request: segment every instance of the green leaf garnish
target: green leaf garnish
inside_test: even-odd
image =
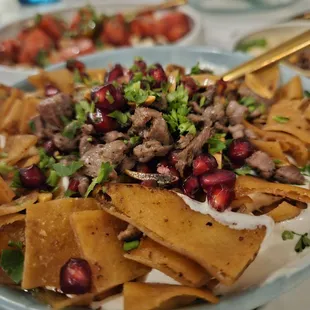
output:
[[[19,171],[16,171],[14,174],[14,176],[12,182],[10,186],[12,188],[21,188],[23,187],[20,179],[20,175]]]
[[[82,83],[83,81],[83,80],[80,73],[78,69],[75,69],[73,73],[73,79],[74,83]]]
[[[293,231],[284,231],[282,234],[282,239],[285,240],[293,240],[295,235],[300,237],[296,244],[294,250],[295,248],[295,252],[299,253],[303,251],[305,248],[310,247],[310,238],[308,237],[308,233],[302,234],[297,233]]]
[[[46,181],[47,184],[52,187],[56,187],[58,183],[59,179],[59,177],[56,171],[52,170],[51,169],[48,177]]]
[[[114,169],[112,165],[110,163],[106,162],[101,164],[101,167],[97,177],[95,179],[94,177],[91,184],[90,184],[84,197],[86,198],[95,187],[98,184],[100,184],[108,180],[109,176],[109,175],[113,170]]]
[[[201,73],[201,70],[199,66],[199,62],[197,62],[197,64],[191,68],[190,75],[196,75]]]
[[[78,193],[73,191],[72,191],[68,189],[69,190],[66,190],[65,194],[64,192],[64,197],[70,197]]]
[[[139,143],[141,139],[141,137],[139,136],[133,136],[131,137],[130,137],[129,141],[131,145],[135,145]]]
[[[246,165],[245,165],[240,168],[234,170],[234,172],[238,175],[242,176],[247,175],[255,175],[255,173],[252,168]]]
[[[244,52],[248,52],[251,49],[257,47],[265,47],[267,46],[267,42],[266,39],[262,38],[258,38],[260,39],[256,39],[245,41],[240,43],[236,46],[236,50]]]
[[[56,161],[55,160],[53,157],[48,156],[43,148],[39,148],[39,153],[40,157],[39,168],[43,169],[48,168],[52,168],[53,164],[55,164]]]
[[[5,176],[11,172],[15,171],[16,169],[13,167],[9,165],[4,162],[0,162],[0,175],[1,175]]]
[[[36,127],[34,121],[32,120],[29,121],[29,126],[32,133],[34,133],[36,131]]]
[[[308,90],[304,91],[304,93],[305,97],[310,98],[310,91],[306,91]]]
[[[287,123],[290,119],[290,118],[282,116],[274,116],[272,119],[275,121],[279,123],[283,123],[281,124]]]
[[[135,241],[125,242],[124,242],[123,246],[123,250],[127,252],[137,248],[139,247],[140,241],[138,240],[133,240]]]
[[[276,164],[280,164],[283,162],[281,160],[277,159],[273,159],[273,162]]]
[[[8,242],[8,246],[17,248],[18,249],[22,250],[23,248],[23,243],[20,241],[16,241],[18,242],[12,241],[11,240]]]
[[[284,231],[282,234],[282,238],[284,241],[287,240],[292,240],[294,237],[294,233],[291,231]]]
[[[111,113],[107,115],[117,120],[118,123],[123,126],[128,124],[129,119],[130,117],[130,113],[128,112],[124,113],[120,111],[119,111],[116,110]]]
[[[53,164],[52,168],[54,169],[58,176],[63,177],[72,175],[80,169],[84,164],[82,161],[74,161],[69,164],[70,165],[66,165],[59,163]]]
[[[36,14],[34,18],[34,21],[37,26],[41,21],[42,19],[42,15],[40,14]]]
[[[128,84],[129,85],[125,86],[124,91],[125,97],[128,101],[136,103],[136,105],[139,105],[145,102],[149,95],[149,91],[141,89],[141,82],[139,81]]]
[[[310,164],[307,165],[300,169],[300,170],[303,175],[310,176]]]
[[[203,107],[205,103],[206,99],[205,95],[204,97],[203,95],[200,99],[199,104],[200,107]]]
[[[226,149],[226,145],[225,141],[222,141],[223,138],[225,138],[226,134],[216,133],[210,138],[209,138],[207,142],[209,146],[209,151],[212,155],[216,153],[220,152],[225,149]]]
[[[18,242],[9,241],[9,246],[14,248],[10,249],[6,249],[2,250],[1,255],[0,262],[0,266],[5,273],[17,284],[21,282],[23,273],[24,257],[22,250],[22,245]]]
[[[49,65],[48,54],[48,52],[42,49],[40,50],[39,51],[36,56],[35,62],[38,66],[43,67],[45,67]]]
[[[77,130],[81,128],[82,127],[84,123],[80,122],[82,121],[75,120],[71,122],[64,128],[64,129],[62,133],[63,136],[69,138],[67,139],[72,139],[76,136]]]

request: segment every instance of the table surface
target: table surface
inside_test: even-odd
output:
[[[204,31],[204,35],[202,36],[200,45],[208,44],[231,50],[234,44],[238,39],[246,34],[284,20],[299,13],[310,10],[310,0],[302,0],[290,7],[271,12],[266,12],[263,14],[248,14],[241,17],[237,15],[227,15],[223,16],[217,15],[206,15],[202,16]],[[76,0],[65,0],[55,4],[40,6],[22,6],[15,0],[0,0],[0,26],[9,22],[32,15],[38,12],[46,12],[52,9],[59,9],[70,6],[74,3],[74,5],[93,2],[92,1]],[[308,292],[310,285],[310,279],[295,289],[276,299],[265,306],[260,308],[260,310],[304,310],[309,309],[310,301],[310,295]],[[155,0],[135,0],[132,2],[149,3],[155,3],[159,1]],[[0,80],[3,78],[0,71]],[[127,3],[133,0],[126,0]]]

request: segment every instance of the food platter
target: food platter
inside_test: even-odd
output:
[[[181,64],[187,68],[194,67],[198,60],[202,66],[215,71],[219,74],[230,68],[243,62],[250,57],[237,53],[234,54],[217,50],[200,47],[192,48],[188,47],[180,49],[176,47],[160,47],[156,48],[146,48],[126,49],[89,56],[80,59],[90,68],[97,68],[99,65],[103,67],[107,66],[111,63],[117,63],[121,59],[121,64],[130,66],[134,57],[140,56],[149,63],[159,62],[164,65],[172,63]],[[185,308],[185,309],[244,310],[250,310],[264,304],[272,299],[297,285],[307,278],[310,274],[309,263],[309,252],[305,251],[302,255],[292,257],[283,268],[282,273],[277,274],[271,273],[265,277],[260,285],[223,297],[218,305],[199,305]],[[28,295],[20,292],[0,287],[1,294],[0,301],[1,306],[5,309],[45,309],[46,307],[40,305]],[[281,66],[280,73],[280,77],[281,83],[287,83],[296,73],[287,68]],[[24,90],[30,90],[31,86],[28,82],[23,81],[15,86]],[[310,84],[306,79],[302,78],[302,83],[305,89],[310,89]],[[54,70],[59,69],[62,65],[51,67],[50,70]],[[113,310],[121,310],[119,303]],[[109,310],[113,308],[102,308]]]

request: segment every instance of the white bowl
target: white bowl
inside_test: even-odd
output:
[[[178,8],[178,10],[186,14],[191,20],[191,31],[181,39],[174,43],[173,45],[182,46],[188,46],[200,43],[201,33],[201,25],[200,14],[188,6]],[[30,75],[34,74],[39,70],[36,68],[20,66],[6,66],[0,65],[0,83],[3,83],[7,85],[12,85]],[[94,8],[100,12],[103,12],[107,14],[114,14],[118,12],[123,12],[127,10],[133,10],[141,8],[141,1],[135,1],[128,3],[124,1],[115,0],[117,1],[105,0],[104,2],[92,1],[91,3]],[[36,13],[47,13],[44,7],[39,7],[37,11],[32,11],[31,14],[26,12],[26,18],[23,14],[23,18],[10,23],[5,24],[0,27],[0,41],[10,38],[15,37],[24,26],[32,20]],[[67,4],[65,8],[51,10],[49,13],[58,15],[66,20],[70,21],[79,8],[85,6],[85,3],[79,3],[77,4],[68,6]]]

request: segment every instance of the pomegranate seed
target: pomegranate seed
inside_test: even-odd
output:
[[[69,59],[68,61],[67,59],[66,67],[69,71],[73,72],[77,69],[80,73],[84,71],[85,69],[85,65],[81,61],[74,59]]]
[[[157,88],[161,87],[162,83],[166,83],[167,81],[167,77],[164,70],[160,64],[155,64],[150,70],[149,68],[148,75],[150,76],[154,79],[153,83],[153,87],[156,88]]]
[[[178,153],[180,152],[176,151],[174,151],[170,153],[169,156],[169,162],[171,165],[175,165],[178,161]]]
[[[218,211],[221,212],[225,211],[228,208],[235,196],[234,191],[231,189],[223,185],[218,185],[220,186],[211,187],[208,192],[207,195],[208,200],[211,206]]]
[[[67,262],[60,270],[60,288],[64,294],[84,294],[90,291],[92,282],[91,278],[92,274],[89,264],[86,260],[78,258],[70,258]]]
[[[80,183],[80,181],[76,179],[71,179],[69,183],[68,189],[73,192],[78,192],[78,187]]]
[[[123,76],[124,74],[123,68],[120,64],[116,64],[110,71],[107,76],[107,82],[112,82],[118,79],[118,78]]]
[[[254,151],[254,147],[253,146],[248,140],[241,138],[233,140],[228,149],[228,153],[227,154],[229,158],[233,163],[242,165],[243,163],[244,165],[245,160],[252,155]]]
[[[46,178],[44,174],[41,169],[37,166],[36,165],[32,165],[32,166],[25,168],[19,169],[20,179],[20,180],[22,184],[25,188],[33,189],[37,189],[41,187],[45,184]]]
[[[189,77],[190,76],[185,76],[184,78],[183,76],[182,82],[184,86],[185,89],[187,90],[188,94],[190,97],[194,95],[198,88],[196,83],[193,78]]]
[[[115,87],[113,84],[106,84],[106,85],[93,88],[91,94],[91,99],[95,102],[96,106],[97,107],[101,109],[106,109],[111,111],[121,109],[125,102],[124,97],[120,89]]]
[[[51,156],[57,149],[55,145],[52,140],[47,140],[49,141],[44,142],[43,147],[46,153]]]
[[[216,170],[213,172],[208,174],[204,174],[200,176],[200,183],[204,191],[208,192],[209,188],[214,186],[225,185],[231,188],[233,188],[235,184],[236,179],[236,175],[231,171],[225,170]]]
[[[107,111],[103,111],[99,109],[96,109],[95,113],[91,113],[90,112],[89,117],[91,121],[94,126],[95,130],[100,133],[105,133],[116,129],[118,125],[116,120],[108,116],[109,113],[111,113]]]
[[[45,96],[47,97],[51,97],[59,93],[60,92],[58,88],[50,84],[49,84],[45,86]]]
[[[193,162],[193,174],[196,176],[215,170],[218,166],[218,164],[215,158],[215,157],[210,154],[202,154],[198,156],[197,156],[195,160]]]
[[[147,164],[143,163],[138,163],[136,169],[136,171],[144,173],[150,173],[152,172],[150,168]]]
[[[200,189],[200,187],[198,179],[196,176],[190,176],[184,181],[183,186],[183,190],[186,195],[192,198],[194,198],[195,193]]]
[[[154,180],[144,180],[146,181],[142,181],[141,184],[142,186],[151,187],[157,187],[157,182]]]
[[[144,72],[147,68],[147,64],[144,62],[146,61],[144,61],[140,59],[141,60],[135,60],[134,64],[140,71]]]

